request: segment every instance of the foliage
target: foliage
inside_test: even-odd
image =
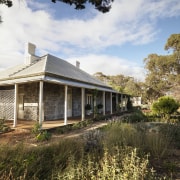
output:
[[[145,114],[141,112],[143,111],[137,110],[128,115],[124,115],[122,119],[123,122],[134,123],[140,122],[144,122],[147,121],[147,117],[144,115]]]
[[[85,106],[85,110],[91,110],[92,108],[90,104],[86,104]]]
[[[83,142],[69,139],[65,139],[67,140],[63,140],[56,144],[52,144],[48,146],[38,147],[32,147],[30,146],[26,147],[25,145],[21,144],[18,145],[13,147],[8,146],[3,148],[2,146],[0,149],[0,179],[19,179],[23,180],[28,179],[52,179],[53,175],[56,171],[60,171],[66,167],[69,162],[68,161],[69,156],[72,154],[78,159],[81,158],[83,145]]]
[[[11,128],[7,125],[5,123],[5,119],[0,119],[0,132],[8,132]]]
[[[33,133],[31,134],[38,135],[39,134],[41,127],[41,126],[38,122],[36,123],[35,123],[31,131]]]
[[[85,9],[86,3],[89,3],[96,7],[95,8],[101,12],[106,13],[107,11],[108,13],[111,8],[111,3],[114,1],[112,0],[50,0],[54,3],[56,3],[56,1],[59,1],[70,5],[74,5],[77,10]],[[0,0],[0,4],[4,4],[9,7],[11,7],[13,5],[12,0]]]
[[[172,34],[168,39],[165,46],[165,50],[173,49],[175,52],[178,51],[180,51],[180,34]]]
[[[180,81],[180,34],[172,34],[168,39],[166,44],[165,47],[166,50],[173,49],[173,50],[172,54],[168,55],[162,55],[152,54],[148,55],[148,57],[144,59],[145,65],[145,67],[147,71],[146,82],[145,82],[148,88],[147,90],[151,93],[147,92],[151,100],[152,101],[166,94],[166,93],[170,93],[175,97],[180,100],[179,92],[180,90],[180,85],[179,87]]]
[[[170,119],[171,114],[172,114],[177,111],[177,110],[179,107],[179,103],[174,100],[173,98],[166,96],[162,97],[161,97],[157,100],[159,101],[154,102],[152,106],[152,111],[157,114],[161,116],[163,120],[167,121],[171,120]]]
[[[42,126],[38,123],[34,123],[36,124],[33,126],[31,133],[32,131],[32,134],[34,134],[37,141],[42,141],[49,140],[51,138],[51,134],[46,130],[42,130],[41,127]]]
[[[4,4],[9,7],[11,7],[13,5],[12,0],[0,0],[0,4]]]
[[[152,132],[147,135],[149,136],[146,136],[146,148],[148,149],[152,156],[157,158],[158,159],[162,158],[167,155],[168,155],[168,151],[171,144],[171,140],[170,138],[172,137],[165,136],[167,137],[162,136],[164,135],[160,133],[156,133]]]
[[[105,148],[102,158],[98,162],[94,160],[94,156],[88,156],[87,159],[82,159],[78,164],[75,162],[73,157],[70,157],[70,161],[71,163],[64,173],[62,174],[58,173],[58,179],[70,180],[73,179],[87,179],[91,180],[96,179],[113,179],[111,180],[120,179],[126,180],[143,179],[155,179],[155,175],[153,170],[149,169],[148,166],[149,161],[148,161],[147,157],[139,158],[136,149],[120,149],[117,147],[113,147],[115,153],[111,153]]]
[[[97,107],[98,109],[102,109],[103,108],[103,104],[98,104]]]
[[[168,164],[168,161],[163,161],[164,158],[168,157],[170,151],[169,147],[174,148],[175,142],[179,142],[179,126],[175,124],[173,125],[167,124],[163,125],[159,123],[138,123],[134,124],[126,123],[122,123],[122,119],[117,117],[105,127],[98,130],[94,130],[87,133],[81,137],[72,139],[67,138],[63,140],[61,139],[55,144],[48,143],[48,146],[43,145],[35,147],[31,146],[26,147],[22,144],[15,146],[0,147],[0,176],[4,179],[74,179],[135,179],[162,179],[156,176],[154,170],[150,167],[157,158],[162,164],[162,168],[168,168],[168,173],[173,173],[173,177],[177,172],[176,168],[177,166],[175,161],[173,164]],[[147,152],[150,156],[146,156]]]
[[[180,124],[162,124],[159,126],[159,130],[161,134],[165,137],[170,137],[171,139],[171,140],[177,148],[180,148]]]
[[[46,130],[42,130],[44,131],[40,131],[38,135],[36,137],[37,141],[42,141],[49,140],[51,138],[51,134]]]

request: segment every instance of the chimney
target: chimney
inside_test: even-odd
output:
[[[80,62],[78,61],[76,61],[76,67],[79,68],[80,68]]]
[[[25,64],[30,64],[34,62],[37,58],[36,54],[35,56],[35,52],[36,46],[33,44],[28,42],[25,47]]]

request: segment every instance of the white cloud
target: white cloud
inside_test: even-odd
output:
[[[123,72],[125,73],[129,71],[135,74],[137,70],[143,70],[136,65],[128,64],[128,60],[122,60],[119,56],[118,58],[112,57],[114,64],[108,65],[107,67],[109,57],[106,55],[95,55],[100,50],[112,46],[121,46],[126,43],[137,44],[146,44],[153,41],[159,31],[156,27],[157,19],[162,18],[180,15],[180,0],[160,0],[156,1],[152,0],[135,0],[131,1],[123,0],[116,0],[113,4],[110,12],[106,14],[102,14],[94,10],[91,17],[89,12],[84,11],[85,15],[81,18],[68,18],[68,13],[66,19],[54,17],[54,13],[55,9],[50,9],[48,4],[35,1],[14,1],[12,9],[4,6],[0,5],[0,14],[2,17],[4,22],[0,26],[0,69],[17,64],[23,61],[24,46],[27,41],[35,43],[40,51],[37,52],[41,55],[45,52],[56,54],[64,53],[66,57],[77,54],[83,54],[83,52],[94,55],[90,55],[86,58],[93,66],[92,68],[97,70],[103,66],[104,73],[109,74],[112,72],[118,73]],[[99,58],[98,63],[94,63],[96,62],[95,58]],[[85,55],[81,57],[85,60]],[[83,18],[87,16],[89,18]]]
[[[78,61],[80,62],[80,68],[85,71],[91,74],[93,74],[97,72],[101,72],[106,75],[115,75],[122,74],[126,76],[135,77],[135,79],[139,80],[144,81],[145,77],[144,71],[143,67],[139,67],[136,63],[128,62],[128,60],[119,58],[118,57],[103,55],[89,54],[85,56],[76,57],[68,59],[69,62],[74,65],[75,65],[77,60]]]

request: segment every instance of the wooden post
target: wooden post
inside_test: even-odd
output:
[[[103,115],[105,115],[106,108],[105,101],[105,91],[103,91]]]
[[[39,124],[41,127],[42,129],[42,123],[44,120],[44,113],[43,98],[43,81],[40,81],[39,86]]]
[[[18,111],[18,84],[15,84],[14,98],[14,118],[13,127],[16,127],[17,125]]]
[[[110,92],[110,113],[112,114],[113,113],[112,104],[112,92]]]
[[[83,88],[81,88],[81,120],[84,121],[85,117],[85,89]]]
[[[65,85],[65,93],[64,106],[64,125],[67,125],[67,97],[68,91],[68,87],[69,86]]]

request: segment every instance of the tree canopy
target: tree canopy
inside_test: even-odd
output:
[[[147,71],[145,82],[139,82],[134,79],[134,78],[126,76],[120,74],[115,76],[109,76],[105,75],[101,72],[98,72],[94,75],[99,79],[110,85],[116,90],[120,92],[129,94],[133,96],[141,96],[144,103],[152,102],[162,96],[167,95],[171,95],[175,98],[180,101],[180,45],[180,34],[172,34],[167,40],[166,44],[165,45],[165,49],[168,50],[173,49],[172,53],[165,55],[151,54],[147,56],[144,60],[145,64],[145,68]]]
[[[176,92],[180,91],[180,34],[172,34],[168,39],[166,44],[165,46],[165,50],[173,49],[171,50],[173,50],[172,54],[166,55],[162,55],[152,54],[148,55],[148,57],[144,59],[145,65],[146,71],[147,69],[146,81],[146,85],[154,92],[156,92],[156,97],[152,97],[151,96],[152,100],[156,99],[161,96],[166,94],[169,93],[176,97],[179,95]]]
[[[111,8],[111,3],[115,0],[51,0],[51,2],[56,3],[57,1],[65,3],[70,5],[74,5],[76,7],[74,8],[78,10],[85,9],[87,4],[87,3],[91,4],[96,7],[95,8],[101,12],[106,13],[104,12],[108,12]],[[11,7],[13,5],[12,0],[0,0],[0,4],[4,4],[8,6],[9,7]]]

